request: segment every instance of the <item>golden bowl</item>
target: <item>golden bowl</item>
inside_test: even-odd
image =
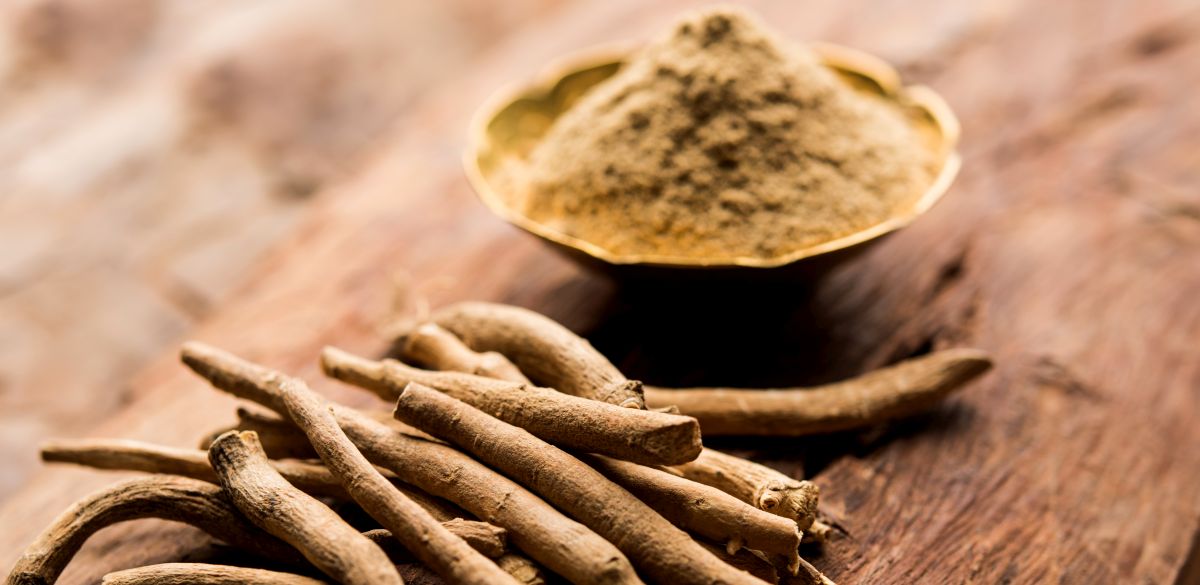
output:
[[[544,225],[509,207],[496,191],[497,174],[510,158],[524,159],[556,119],[587,91],[616,73],[637,47],[633,44],[609,45],[576,53],[555,63],[530,83],[499,91],[481,107],[472,120],[464,164],[468,179],[482,202],[506,221],[538,237],[578,261],[620,277],[679,278],[815,277],[859,252],[882,237],[911,223],[941,199],[958,172],[961,157],[955,150],[959,135],[959,122],[942,98],[925,86],[903,86],[896,70],[881,59],[849,48],[823,43],[810,43],[823,63],[860,91],[874,93],[899,104],[927,132],[941,165],[932,184],[910,209],[880,223],[850,235],[771,258],[733,256],[705,258],[613,253],[599,246]]]

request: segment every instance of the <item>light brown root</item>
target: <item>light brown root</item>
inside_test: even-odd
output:
[[[361,358],[334,348],[326,348],[322,354],[322,367],[328,375],[370,390],[385,399],[394,400],[410,381],[432,387],[514,425],[524,428],[544,440],[573,450],[600,453],[622,459],[649,464],[674,464],[694,460],[701,451],[700,429],[694,418],[620,407],[525,384],[496,380],[459,372],[438,372],[414,368],[394,360],[374,361]]]
[[[400,354],[403,359],[433,370],[446,370],[464,372],[495,379],[519,383],[532,384],[518,367],[501,354],[493,351],[479,353],[466,346],[458,337],[434,323],[425,323],[406,334],[400,345]]]
[[[43,444],[41,451],[42,459],[47,462],[68,463],[100,469],[136,471],[178,475],[215,483],[219,481],[209,462],[205,451],[167,447],[138,441],[119,439],[78,439],[74,440],[54,440]],[[290,483],[310,495],[342,499],[350,499],[341,485],[325,466],[292,460],[272,460],[271,465]],[[447,502],[399,482],[389,471],[387,475],[394,486],[423,507],[436,518],[443,521],[464,516],[464,512]]]
[[[970,349],[951,349],[908,360],[843,382],[818,387],[770,390],[721,388],[667,389],[648,387],[644,390],[648,407],[677,406],[682,414],[697,417],[705,436],[729,435],[799,436],[860,428],[926,410],[989,369],[992,362],[985,352]]]
[[[815,519],[819,494],[818,486],[808,481],[796,480],[769,467],[711,449],[706,448],[695,461],[671,467],[670,470],[685,478],[716,488],[758,508],[779,516],[793,520],[801,530],[807,530]]]
[[[396,566],[404,580],[406,585],[446,585],[445,581],[439,576],[431,570],[419,563],[407,563]]]
[[[627,559],[615,546],[581,524],[568,518],[534,494],[467,455],[440,442],[433,442],[406,435],[355,410],[335,404],[331,406],[339,424],[355,444],[373,463],[402,474],[405,480],[430,493],[456,503],[480,519],[509,530],[509,540],[539,563],[574,583],[641,583]],[[183,347],[182,359],[188,366],[220,389],[278,412],[287,412],[276,385],[277,379],[268,370],[220,350],[198,343],[188,343]]]
[[[199,447],[206,451],[215,438],[231,430],[254,431],[258,434],[260,442],[268,456],[273,459],[293,458],[298,459],[315,459],[317,456],[306,436],[292,424],[276,415],[259,410],[240,407],[237,410],[238,423],[220,428],[206,435],[199,443]]]
[[[495,559],[498,565],[517,580],[527,585],[546,585],[548,577],[541,567],[531,560],[521,555],[515,554],[507,554]]]
[[[452,533],[463,540],[475,550],[489,558],[496,559],[509,553],[507,543],[507,530],[489,523],[458,518],[442,522],[443,526]]]
[[[662,582],[710,585],[721,582],[730,584],[758,582],[753,577],[722,562],[641,501],[577,459],[521,429],[494,418],[467,404],[432,389],[411,383],[398,398],[396,414],[398,418],[456,445],[521,482],[571,514],[622,549],[649,578]]]
[[[168,447],[126,439],[53,439],[42,443],[40,450],[42,461],[49,463],[66,463],[107,470],[124,470],[177,475],[217,483],[216,476],[208,462],[206,451]]]
[[[218,438],[209,449],[210,462],[231,500],[251,522],[294,547],[317,568],[338,582],[355,585],[403,583],[394,566],[376,545],[342,520],[339,516],[319,501],[305,494],[290,484],[271,467],[253,432],[232,431]]]
[[[723,561],[732,566],[748,573],[767,583],[775,584],[780,582],[780,577],[775,567],[763,554],[749,549],[743,548],[732,553],[724,546],[716,544],[701,539],[697,541],[707,550]]]
[[[295,551],[281,541],[250,524],[238,511],[218,486],[194,479],[163,475],[134,479],[116,484],[83,498],[64,511],[24,552],[5,581],[7,585],[48,585],[53,583],[87,539],[98,530],[116,523],[143,518],[157,518],[190,524],[231,545],[267,559],[289,561],[297,558]]]
[[[327,585],[328,582],[304,576],[261,569],[217,565],[198,563],[164,563],[119,571],[105,575],[102,580],[102,585],[243,585],[251,583],[259,585]]]
[[[495,559],[507,553],[507,532],[503,529],[484,522],[457,519],[443,522],[442,526],[460,538],[475,550],[489,558]],[[408,549],[386,529],[375,529],[363,533],[380,547],[395,564],[414,561],[414,557]]]
[[[46,442],[42,448],[42,459],[47,462],[69,463],[100,469],[135,471],[183,476],[216,484],[219,480],[208,461],[206,452],[192,449],[179,449],[125,439],[69,439]],[[451,532],[485,555],[494,558],[505,554],[506,530],[486,523],[463,519],[465,512],[446,501],[399,482],[390,471],[382,471],[394,487],[412,499]],[[325,466],[297,461],[272,461],[271,465],[291,484],[309,494],[349,500],[349,496],[331,472]],[[392,536],[387,530],[376,530],[369,534],[373,540],[381,535]]]
[[[208,460],[206,451],[175,448],[122,439],[73,439],[47,441],[41,448],[42,459],[47,462],[68,463],[109,470],[123,470],[180,475],[214,483],[219,481]],[[291,484],[311,495],[347,499],[345,492],[325,467],[300,461],[288,460],[280,461],[272,460],[271,465]]]
[[[733,544],[728,552],[732,555],[741,547],[788,556],[790,570],[796,570],[801,535],[795,522],[756,508],[718,489],[667,473],[660,470],[594,455],[581,455],[581,459],[636,496],[681,529],[698,534],[714,541]]]
[[[545,576],[541,568],[531,560],[519,554],[508,552],[505,530],[487,523],[459,519],[442,523],[452,532],[464,540],[473,548],[493,560],[505,572],[524,585],[545,585]],[[377,529],[363,533],[382,549],[394,563],[399,564],[414,562],[414,556],[386,529]]]
[[[535,560],[574,583],[641,583],[629,562],[615,546],[581,524],[565,516],[539,497],[467,455],[447,445],[412,438],[383,426],[348,409],[337,409],[335,413],[346,432],[370,460],[384,467],[404,472],[407,479],[416,485],[451,500],[481,519],[508,529],[510,541]]]
[[[789,585],[836,585],[835,583],[805,560],[801,558],[800,563],[800,569],[799,574],[790,578],[785,582]]]
[[[573,395],[632,408],[645,408],[640,382],[630,381],[606,358],[592,347],[588,342],[556,322],[538,313],[517,307],[492,303],[464,302],[442,308],[433,314],[431,320],[460,338],[469,347],[478,352],[494,351],[504,355],[518,366],[521,372],[537,383]]]
[[[802,544],[823,544],[828,541],[833,530],[832,526],[819,520],[815,520],[812,525],[803,534]]]
[[[397,490],[357,449],[338,424],[325,399],[314,393],[299,379],[280,376],[279,388],[290,417],[307,436],[324,462],[354,500],[422,562],[450,582],[479,585],[517,582],[495,564],[448,530],[416,503]]]

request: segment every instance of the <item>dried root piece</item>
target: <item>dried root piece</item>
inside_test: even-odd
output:
[[[561,393],[554,390],[456,372],[438,372],[414,368],[394,360],[374,361],[361,358],[334,348],[326,348],[322,355],[322,367],[329,376],[369,389],[385,399],[394,400],[411,381],[435,388],[509,423],[524,428],[544,440],[574,450],[600,453],[626,460],[649,464],[674,464],[694,460],[701,451],[700,429],[694,418],[627,408]]]
[[[717,388],[667,389],[647,387],[644,391],[648,407],[677,406],[681,413],[698,418],[704,435],[749,435],[798,436],[854,429],[913,414],[927,409],[991,367],[991,361],[985,352],[971,349],[951,349],[908,360],[843,382],[818,387],[774,390]]]
[[[338,582],[357,585],[403,583],[394,566],[379,547],[347,524],[329,508],[291,485],[271,467],[253,432],[231,431],[215,440],[209,451],[210,462],[234,504],[256,525],[293,546],[315,566]]]
[[[290,422],[270,413],[239,407],[237,411],[238,423],[220,428],[206,435],[199,443],[199,447],[206,451],[217,437],[231,430],[255,431],[266,453],[273,459],[291,458],[300,459],[315,459],[317,456],[306,436]]]
[[[464,540],[473,548],[493,560],[502,570],[510,575],[520,583],[527,585],[544,585],[545,576],[541,568],[531,560],[519,554],[508,552],[507,547],[505,530],[487,523],[457,519],[443,523],[446,528]],[[386,529],[377,529],[363,533],[383,550],[395,564],[411,563],[415,560],[412,554]]]
[[[44,461],[76,464],[101,469],[137,471],[178,475],[215,483],[219,481],[209,462],[206,451],[173,448],[137,441],[118,439],[51,440],[42,446],[41,453]],[[341,499],[350,499],[338,481],[325,466],[292,460],[271,460],[271,465],[291,484],[311,495]],[[394,486],[423,507],[436,518],[443,521],[465,516],[463,512],[449,503],[401,483],[389,471],[387,475]]]
[[[431,320],[460,338],[469,347],[479,352],[495,351],[509,358],[536,383],[573,395],[633,408],[644,408],[641,383],[629,380],[606,358],[592,347],[588,342],[554,321],[533,311],[507,305],[477,302],[465,302],[446,307],[434,313]]]
[[[803,535],[802,544],[824,544],[829,538],[833,530],[832,526],[818,519],[813,522],[812,526],[805,530]]]
[[[748,573],[767,583],[776,584],[780,582],[780,577],[775,567],[762,553],[744,548],[730,554],[727,547],[711,543],[704,540],[697,540],[703,547],[723,561],[732,566]]]
[[[622,549],[648,577],[660,582],[710,585],[716,583],[756,583],[755,578],[722,562],[645,504],[579,460],[519,428],[498,420],[467,404],[432,389],[411,383],[398,398],[396,414],[398,418],[469,451],[477,457],[521,482],[571,514]]]
[[[225,542],[256,555],[275,560],[290,560],[296,557],[295,552],[285,544],[246,521],[218,486],[189,478],[170,476],[153,476],[121,482],[79,500],[60,515],[24,552],[5,581],[7,585],[48,585],[54,583],[72,558],[91,535],[109,525],[136,519],[157,518],[190,524]]]
[[[207,452],[194,449],[182,449],[123,439],[53,439],[43,443],[40,449],[42,460],[49,463],[67,463],[108,470],[124,470],[177,475],[217,483],[216,476],[207,460]]]
[[[334,409],[339,423],[368,459],[386,468],[404,472],[407,480],[424,489],[451,500],[481,519],[507,529],[512,542],[535,560],[574,583],[640,583],[630,563],[614,545],[583,525],[567,517],[536,495],[463,453],[446,445],[413,438],[383,426],[349,409]],[[500,566],[516,577],[522,571],[517,560],[511,558]]]
[[[69,463],[101,469],[138,471],[179,475],[218,484],[218,479],[209,462],[207,452],[198,450],[176,448],[123,439],[90,439],[74,440],[50,440],[42,445],[41,454],[45,462]],[[287,481],[303,491],[312,495],[345,499],[346,493],[324,466],[293,460],[271,460],[271,464]]]
[[[787,580],[788,585],[837,585],[805,560],[801,558],[800,563],[800,570],[798,575]]]
[[[548,579],[541,567],[531,560],[521,555],[509,553],[496,559],[497,564],[504,570],[520,582],[529,585],[545,585]]]
[[[324,462],[354,500],[419,559],[449,582],[482,585],[517,582],[495,564],[450,532],[416,503],[397,490],[358,450],[340,427],[324,399],[314,393],[299,379],[280,376],[279,388],[291,420],[305,433]]]
[[[580,458],[614,482],[628,490],[678,527],[718,542],[726,543],[727,552],[732,555],[743,547],[786,556],[789,560],[788,567],[793,573],[797,570],[799,561],[798,548],[801,541],[801,534],[794,521],[758,509],[718,489],[648,467],[595,455],[581,455]]]
[[[820,489],[811,482],[797,480],[768,467],[711,449],[705,448],[697,460],[669,468],[684,478],[719,489],[743,501],[773,514],[794,520],[801,530],[807,530],[814,522]]]
[[[522,373],[518,367],[501,354],[493,351],[483,352],[475,352],[456,336],[435,323],[424,323],[406,334],[400,345],[400,354],[403,359],[434,370],[456,371],[474,374],[484,377],[532,385],[529,379]]]
[[[496,559],[507,553],[507,532],[502,528],[483,522],[458,519],[442,522],[442,526],[460,538],[475,550],[489,558]],[[374,542],[397,564],[414,561],[414,557],[408,549],[386,529],[376,529],[362,533]]]
[[[261,569],[197,563],[164,563],[119,571],[105,575],[102,580],[102,585],[243,585],[251,583],[262,585],[327,585],[326,581],[319,580],[304,576]]]
[[[614,545],[581,524],[568,518],[534,494],[467,455],[442,443],[420,439],[402,433],[356,410],[334,404],[332,410],[339,424],[355,444],[373,463],[403,474],[405,480],[430,493],[454,502],[480,519],[508,530],[510,541],[538,562],[574,583],[641,583],[629,562]],[[279,377],[268,370],[220,350],[198,343],[187,343],[182,349],[183,362],[218,388],[276,411],[287,413],[277,386]]]
[[[305,434],[290,421],[272,412],[254,410],[238,407],[239,422],[209,433],[199,444],[202,449],[207,450],[213,439],[230,430],[255,430],[269,457],[273,459],[315,459],[319,458]],[[362,410],[363,414],[409,435],[432,440],[436,440],[421,431],[394,419],[389,411],[377,410]]]

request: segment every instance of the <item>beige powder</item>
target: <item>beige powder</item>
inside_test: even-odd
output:
[[[552,126],[524,164],[513,166],[507,176],[509,203],[536,221],[619,254],[649,254],[691,258],[774,257],[860,231],[910,208],[932,181],[936,160],[925,139],[897,105],[856,90],[821,63],[811,50],[776,40],[751,17],[722,8],[686,17],[668,36],[637,53],[616,75],[594,88]]]

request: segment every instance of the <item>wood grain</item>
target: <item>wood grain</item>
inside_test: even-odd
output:
[[[1200,9],[1188,2],[1079,2],[899,3],[848,2],[817,8],[778,2],[755,3],[770,22],[794,37],[826,39],[862,48],[899,63],[908,77],[931,85],[948,99],[964,123],[963,174],[946,200],[918,223],[815,286],[799,290],[629,290],[584,273],[492,217],[474,201],[457,165],[466,118],[488,92],[566,50],[614,38],[646,35],[668,22],[684,3],[582,2],[530,22],[405,113],[385,149],[345,183],[319,196],[286,243],[259,265],[256,276],[193,333],[196,337],[304,377],[336,398],[365,402],[355,391],[320,379],[315,362],[320,346],[331,343],[365,355],[382,353],[396,290],[416,287],[435,304],[464,299],[497,300],[534,308],[585,333],[630,375],[656,384],[810,384],[850,375],[935,348],[971,344],[994,353],[997,369],[934,413],[873,433],[802,440],[720,442],[720,446],[799,473],[800,461],[822,486],[823,506],[840,530],[813,563],[841,583],[1194,583],[1200,515],[1200,358],[1200,174],[1200,109],[1193,106],[1200,77]],[[98,421],[92,432],[188,445],[207,428],[231,417],[232,404],[183,372],[171,348],[134,382],[127,407]],[[113,479],[110,475],[46,468],[0,509],[2,567],[72,499]],[[178,539],[156,544],[147,535],[165,533],[157,525],[116,528],[96,537],[67,572],[64,582],[88,582],[108,568],[179,555]],[[104,551],[129,551],[128,542],[143,549],[114,561]]]

